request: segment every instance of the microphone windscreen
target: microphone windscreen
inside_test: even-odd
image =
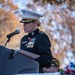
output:
[[[18,29],[14,32],[17,32],[18,35],[20,32],[20,30]]]

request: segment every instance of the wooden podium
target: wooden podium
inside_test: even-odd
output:
[[[26,56],[18,52],[14,55],[13,59],[9,59],[10,52],[11,50],[2,46],[0,46],[0,75],[8,75],[19,74],[32,73],[38,73],[39,71],[39,64],[35,61],[29,57]]]

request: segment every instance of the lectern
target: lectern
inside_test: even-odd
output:
[[[19,74],[32,73],[38,73],[39,69],[39,64],[37,62],[30,58],[18,52],[14,55],[13,59],[11,59],[9,58],[10,52],[11,50],[7,48],[3,47],[5,46],[0,46],[0,75],[10,75]]]

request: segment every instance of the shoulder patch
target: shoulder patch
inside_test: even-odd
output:
[[[44,34],[44,32],[40,31],[39,32],[40,34]]]

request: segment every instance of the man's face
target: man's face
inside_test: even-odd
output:
[[[44,73],[54,73],[58,71],[59,67],[53,66],[49,66],[51,67],[46,68],[48,67],[44,67],[43,69]]]
[[[29,33],[33,31],[37,26],[36,23],[31,22],[29,23],[23,23],[24,31],[25,33]]]

